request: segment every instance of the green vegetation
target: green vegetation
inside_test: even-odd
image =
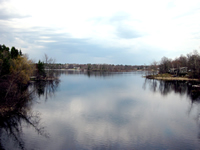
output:
[[[38,78],[42,76],[45,77],[46,76],[44,62],[41,62],[40,59],[36,65],[37,71],[37,76]]]
[[[20,101],[24,101],[26,98],[28,94],[27,90],[27,86],[34,69],[34,65],[33,65],[32,61],[28,60],[28,58],[22,54],[21,49],[20,51],[14,47],[10,48],[5,46],[6,45],[0,45],[0,98],[1,96],[0,103],[0,107],[2,107],[2,103],[5,106],[13,107],[17,105]]]

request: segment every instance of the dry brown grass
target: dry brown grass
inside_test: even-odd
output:
[[[194,79],[183,77],[154,77],[154,79],[163,80],[176,80],[189,81],[197,81],[200,79]]]
[[[171,81],[169,80],[174,81],[199,81],[199,79],[194,79],[186,77],[175,77],[170,74],[159,74],[155,75],[150,75],[145,77],[149,79],[165,80],[168,80]]]

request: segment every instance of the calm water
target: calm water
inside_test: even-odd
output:
[[[24,109],[23,116],[19,113],[13,115],[1,125],[1,130],[0,148],[9,149],[62,150],[71,149],[85,150],[96,149],[100,150],[109,149],[113,150],[124,149],[130,150],[135,149],[200,149],[200,105],[198,95],[191,93],[190,84],[185,82],[163,82],[152,80],[146,80],[142,78],[143,72],[102,74],[86,74],[78,72],[74,73],[70,72],[63,72],[60,75],[60,82],[31,84],[30,90],[37,89],[34,93],[34,100],[28,103]]]

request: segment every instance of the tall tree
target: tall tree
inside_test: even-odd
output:
[[[159,62],[153,61],[150,67],[153,73],[153,75],[157,73],[158,63]]]
[[[11,58],[13,59],[17,58],[17,57],[19,54],[18,50],[14,47],[12,47],[11,50]]]
[[[187,57],[183,55],[182,55],[179,57],[180,67],[187,67]]]
[[[22,52],[20,48],[19,55],[22,56]]]
[[[37,75],[38,77],[42,76],[46,76],[44,68],[44,63],[39,60],[37,64]]]
[[[34,69],[32,61],[29,60],[25,57],[21,57],[19,56],[15,59],[11,59],[10,62],[10,73],[11,74],[7,75],[7,84],[5,98],[7,98],[9,96],[14,96],[18,94],[20,88],[27,84],[30,79],[30,77],[32,74]]]
[[[47,68],[46,75],[49,77],[53,77],[54,76],[53,73],[54,73],[53,70],[55,63],[55,59],[51,58],[48,58],[50,57],[46,54],[44,54],[44,66],[46,70]]]
[[[188,68],[191,72],[191,77],[195,77],[196,78],[200,76],[200,57],[199,53],[195,50],[194,49],[193,53],[191,53],[187,55],[188,59]]]
[[[171,60],[166,57],[163,57],[161,60],[159,68],[160,68],[160,73],[168,73],[171,66]]]

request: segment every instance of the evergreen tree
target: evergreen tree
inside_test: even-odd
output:
[[[20,48],[19,55],[22,56],[22,53]]]
[[[44,68],[44,63],[39,60],[37,64],[37,71],[39,76],[46,76]]]
[[[14,47],[12,47],[11,50],[11,58],[13,59],[17,58],[17,57],[19,54],[18,50]]]
[[[0,75],[2,76],[10,73],[10,63],[8,58],[5,58],[3,61],[1,74]]]

